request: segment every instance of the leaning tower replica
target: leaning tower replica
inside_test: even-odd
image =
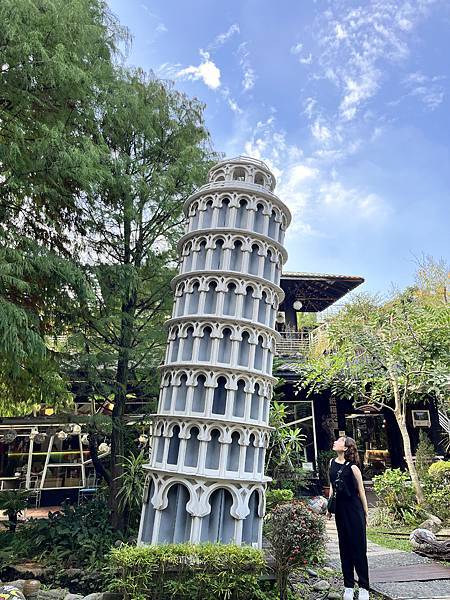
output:
[[[181,265],[179,273],[172,282],[175,298],[172,318],[168,322],[168,339],[158,409],[153,422],[151,460],[145,467],[147,475],[139,536],[140,544],[221,542],[261,546],[265,490],[268,479],[264,474],[265,453],[270,433],[268,418],[273,385],[272,366],[276,339],[275,318],[283,293],[279,286],[282,265],[287,256],[283,246],[284,233],[291,219],[288,209],[274,194],[275,178],[264,163],[247,157],[219,161],[209,172],[209,181],[188,199],[185,205],[186,232],[179,242]]]

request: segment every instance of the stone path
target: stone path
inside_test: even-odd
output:
[[[387,600],[450,600],[450,568],[448,568],[448,579],[443,579],[427,581],[415,581],[381,582],[383,571],[387,572],[396,567],[411,567],[411,570],[415,570],[420,578],[421,566],[435,564],[434,561],[411,552],[405,552],[394,549],[387,549],[368,540],[368,551],[369,571],[377,576],[373,579],[378,581],[371,584],[371,589],[381,594]],[[337,533],[334,519],[327,521],[327,530],[328,538],[327,549],[328,561],[331,566],[340,569],[340,563]],[[398,573],[405,573],[409,569],[403,569]],[[422,573],[426,570],[422,568]]]

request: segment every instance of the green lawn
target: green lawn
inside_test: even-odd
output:
[[[394,532],[387,533],[381,529],[377,528],[368,528],[367,532],[367,536],[370,541],[384,547],[392,549],[397,549],[403,551],[411,551],[411,546],[408,538],[404,537],[396,536]]]

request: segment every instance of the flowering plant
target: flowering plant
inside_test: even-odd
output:
[[[295,501],[276,505],[266,519],[265,533],[270,543],[280,595],[280,600],[287,598],[287,586],[289,574],[296,567],[303,566],[317,559],[323,551],[325,543],[325,523],[324,518],[314,513],[304,501]]]

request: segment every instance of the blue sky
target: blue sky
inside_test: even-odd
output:
[[[417,260],[422,254],[447,259],[450,218],[450,110],[450,3],[446,0],[374,0],[365,2],[348,0],[231,0],[224,2],[201,0],[110,0],[111,9],[131,31],[133,42],[127,58],[128,64],[154,71],[159,77],[175,80],[177,88],[206,103],[205,117],[216,150],[232,156],[244,153],[267,161],[278,178],[276,193],[289,205],[294,217],[286,242],[289,255],[286,270],[361,275],[366,279],[365,290],[388,293],[393,282],[402,287],[412,282]]]

